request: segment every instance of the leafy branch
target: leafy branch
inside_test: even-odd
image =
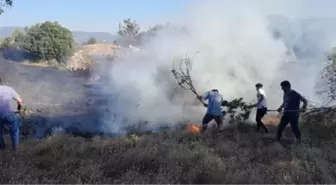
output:
[[[177,82],[180,87],[185,90],[189,90],[195,94],[195,95],[199,95],[198,94],[193,84],[193,81],[191,76],[190,73],[192,69],[193,59],[192,57],[185,55],[185,56],[177,58],[175,60],[173,64],[173,68],[171,71]],[[228,102],[230,101],[223,101],[222,106],[227,107],[229,111],[227,111],[230,115],[231,119],[235,119],[236,118],[244,120],[244,121],[248,119],[250,115],[253,106],[243,101],[243,98],[238,98]],[[199,99],[204,106],[207,107],[207,104],[205,103],[200,99]]]

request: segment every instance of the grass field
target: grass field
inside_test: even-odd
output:
[[[255,127],[250,125],[242,124],[228,128],[222,133],[215,133],[203,135],[189,133],[184,130],[175,132],[146,135],[134,135],[116,139],[97,137],[86,139],[69,135],[59,134],[39,141],[24,140],[19,150],[16,154],[6,151],[0,153],[0,183],[138,183],[227,183],[336,183],[336,141],[333,137],[335,128],[332,122],[326,123],[316,115],[316,120],[310,119],[302,121],[303,142],[300,148],[296,146],[293,138],[284,137],[281,144],[274,142],[275,132],[275,127],[269,125],[271,133],[267,134],[255,132]]]

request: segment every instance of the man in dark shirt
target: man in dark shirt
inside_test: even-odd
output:
[[[283,131],[289,122],[291,125],[292,131],[294,134],[296,138],[298,143],[300,143],[301,139],[301,135],[298,124],[299,124],[299,115],[300,111],[304,112],[306,110],[307,104],[307,100],[294,90],[291,89],[291,85],[289,81],[282,81],[280,85],[283,91],[284,91],[283,104],[278,108],[278,112],[281,112],[283,108],[284,110],[280,123],[278,127],[276,140],[280,141],[281,137]],[[301,110],[300,109],[300,104],[301,100],[303,102],[303,106]]]

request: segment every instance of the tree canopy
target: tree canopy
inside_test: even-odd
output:
[[[31,53],[33,55],[38,59],[43,60],[50,60],[55,59],[60,62],[63,62],[66,58],[74,53],[75,47],[75,42],[73,38],[72,32],[66,28],[60,25],[59,23],[55,22],[46,21],[46,22],[33,25],[29,28],[25,28],[24,36],[20,35],[19,39],[21,43],[20,44],[21,48],[27,52]]]
[[[333,48],[331,52],[329,54],[327,58],[327,62],[322,72],[321,81],[322,79],[321,83],[319,83],[318,93],[327,97],[327,101],[330,102],[335,102],[336,100],[336,48]]]
[[[4,11],[3,7],[4,8],[5,7],[9,7],[13,6],[13,0],[0,0],[0,16]]]
[[[97,43],[97,40],[94,38],[92,37],[88,39],[89,40],[85,42],[86,45],[95,44]]]
[[[134,42],[136,39],[136,38],[140,32],[140,27],[136,22],[136,21],[129,18],[128,18],[119,23],[118,35],[119,35],[126,39],[130,42]]]

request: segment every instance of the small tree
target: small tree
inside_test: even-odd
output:
[[[138,34],[139,34],[140,30],[140,26],[135,22],[137,21],[132,20],[129,18],[124,20],[122,21],[124,22],[119,23],[119,27],[118,34],[123,37],[127,39],[128,41],[133,42]]]
[[[86,42],[85,43],[86,45],[95,44],[97,43],[97,40],[95,38],[91,37],[92,38],[88,38],[90,39]]]
[[[318,85],[320,86],[316,89],[318,89],[318,93],[328,100],[328,102],[334,102],[336,99],[336,48],[333,48],[331,52],[329,54],[327,58],[327,63],[323,70],[322,69],[321,81]]]
[[[13,41],[16,43],[21,43],[24,39],[25,36],[23,32],[18,29],[15,29],[13,33],[12,34]]]
[[[59,23],[55,22],[45,21],[47,22],[37,24],[25,29],[26,32],[23,40],[21,44],[22,49],[30,53],[36,57],[40,60],[50,60],[55,59],[60,62],[63,62],[65,59],[73,54],[75,50],[75,42],[73,38],[72,32],[66,28],[60,25]]]
[[[8,47],[12,44],[13,40],[12,37],[8,37],[4,38],[1,42],[0,47],[1,49],[10,48]]]
[[[4,12],[3,7],[11,7],[13,5],[13,1],[11,0],[0,0],[0,15]]]

